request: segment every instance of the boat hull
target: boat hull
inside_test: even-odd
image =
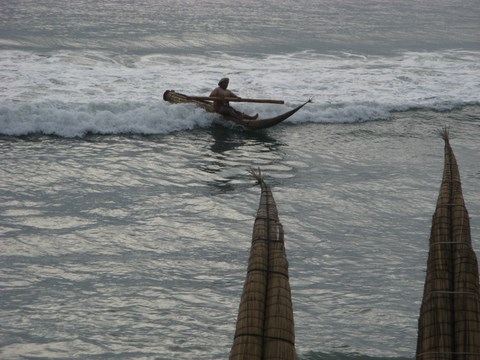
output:
[[[308,101],[303,104],[287,112],[273,118],[259,119],[239,119],[229,116],[219,114],[227,121],[231,123],[234,123],[243,127],[254,130],[269,128],[282,122],[294,114],[310,101]],[[200,100],[192,99],[185,95],[172,90],[167,90],[163,95],[164,100],[174,104],[189,103],[198,106],[211,113],[216,113],[211,102],[204,100]]]

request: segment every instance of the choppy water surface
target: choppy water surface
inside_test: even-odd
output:
[[[271,185],[285,231],[296,326],[296,342],[299,359],[412,359],[415,354],[417,322],[424,281],[430,224],[443,172],[443,143],[438,132],[448,125],[459,165],[475,250],[480,249],[479,142],[480,134],[479,7],[471,1],[429,1],[400,3],[385,0],[355,1],[219,1],[54,1],[4,0],[0,9],[0,306],[0,359],[226,359],[231,347],[260,190],[248,176],[248,169],[260,167]],[[314,101],[286,122],[258,134],[220,126],[216,116],[185,105],[173,105],[162,101],[163,90],[172,89],[196,95],[207,95],[222,76],[230,76],[232,89],[244,97],[285,99],[286,105],[237,104],[242,110],[270,118],[312,97]]]
[[[416,323],[422,293],[430,222],[440,183],[443,164],[443,144],[437,133],[439,126],[418,115],[414,119],[404,115],[391,121],[356,125],[329,125],[283,126],[261,134],[234,132],[218,127],[163,136],[95,136],[82,139],[37,138],[2,139],[2,277],[3,358],[13,358],[17,355],[52,358],[226,358],[231,344],[245,270],[254,216],[260,195],[245,171],[260,165],[273,189],[286,234],[299,355],[320,357],[322,353],[358,353],[373,356],[412,356],[415,347]],[[452,142],[460,163],[467,206],[472,217],[472,234],[478,233],[480,201],[476,190],[480,176],[475,140],[468,134],[478,129],[478,123],[461,122],[460,132],[452,132]],[[474,234],[474,247],[480,245]]]
[[[292,1],[288,0],[264,1],[199,0],[162,1],[142,0],[133,2],[128,0],[112,0],[97,2],[82,0],[71,2],[60,1],[4,0],[0,14],[3,26],[0,45],[4,48],[65,49],[88,48],[98,50],[113,50],[118,53],[131,52],[160,52],[189,53],[203,51],[274,53],[295,52],[313,49],[317,51],[344,51],[385,53],[408,50],[422,51],[455,48],[478,50],[479,40],[477,35],[480,29],[478,22],[480,11],[475,0],[448,0],[394,2],[387,0],[370,0],[359,3],[353,0]]]

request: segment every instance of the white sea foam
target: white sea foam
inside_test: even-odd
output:
[[[76,105],[56,103],[38,103],[34,104],[16,104],[0,107],[0,126],[2,134],[14,136],[37,133],[67,137],[81,137],[88,133],[101,134],[123,134],[127,133],[148,134],[165,134],[175,131],[207,126],[214,120],[215,115],[205,114],[203,110],[188,106],[175,106],[167,104],[136,105],[132,104],[112,105],[98,104]]]
[[[0,133],[8,135],[20,135],[30,133],[43,133],[64,136],[80,136],[89,132],[104,134],[119,133],[134,133],[157,134],[210,125],[215,116],[186,105],[172,105],[163,101],[163,92],[168,89],[195,95],[207,95],[221,76],[231,77],[231,90],[244,97],[285,99],[287,105],[235,104],[247,113],[260,113],[261,117],[274,116],[312,97],[314,101],[290,119],[291,123],[317,122],[322,123],[353,122],[388,119],[392,112],[420,108],[447,110],[455,107],[480,103],[480,52],[450,51],[427,53],[409,52],[387,57],[337,53],[327,55],[309,51],[295,54],[246,57],[215,53],[200,55],[165,55],[131,56],[97,52],[58,52],[42,55],[17,51],[0,51]]]

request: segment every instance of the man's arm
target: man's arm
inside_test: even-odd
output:
[[[228,97],[235,98],[236,98],[240,99],[241,98],[232,92],[230,90],[229,93]]]

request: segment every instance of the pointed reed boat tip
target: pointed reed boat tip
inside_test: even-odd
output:
[[[449,127],[447,126],[445,126],[441,132],[440,130],[440,134],[442,138],[445,142],[448,142],[449,140]]]
[[[257,168],[257,170],[253,169],[249,169],[248,171],[251,176],[256,180],[256,185],[260,184],[264,182],[264,176],[262,173],[260,168]]]

